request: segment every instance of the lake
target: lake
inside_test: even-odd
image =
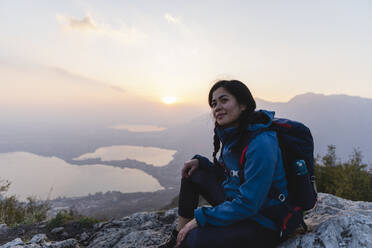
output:
[[[174,150],[164,149],[154,147],[132,146],[123,145],[119,146],[112,146],[102,147],[97,149],[92,153],[87,153],[80,156],[73,160],[81,160],[99,158],[103,161],[123,160],[130,159],[135,160],[159,167],[167,165],[173,158],[174,154],[178,151]]]
[[[4,179],[8,180],[12,183],[8,192],[10,194],[16,194],[22,201],[28,196],[36,196],[43,200],[48,198],[53,199],[59,196],[71,197],[92,194],[97,192],[118,191],[125,193],[136,192],[151,192],[164,189],[155,178],[148,174],[138,169],[120,168],[103,165],[88,165],[80,166],[68,164],[64,160],[54,157],[45,157],[25,152],[15,152],[11,153],[0,153],[0,179]]]

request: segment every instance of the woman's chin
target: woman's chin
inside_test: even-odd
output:
[[[220,127],[224,128],[228,128],[230,126],[229,123],[223,122],[216,122],[218,123]]]

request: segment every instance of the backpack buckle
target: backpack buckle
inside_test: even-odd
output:
[[[315,176],[311,176],[311,182],[314,183],[315,181]]]
[[[237,176],[235,177],[239,177],[239,170],[230,170],[230,176],[232,177]]]
[[[286,198],[284,194],[280,193],[282,194],[279,194],[278,199],[279,201],[284,202],[285,202]]]

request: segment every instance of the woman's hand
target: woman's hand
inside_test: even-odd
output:
[[[188,232],[197,227],[198,227],[198,225],[195,218],[194,218],[183,227],[179,232],[177,238],[177,243],[175,247],[179,247],[181,243],[184,239],[187,236]]]
[[[187,178],[192,175],[193,172],[198,168],[199,164],[199,160],[197,159],[193,159],[184,163],[184,166],[182,170],[182,178]]]

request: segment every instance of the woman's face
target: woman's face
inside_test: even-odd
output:
[[[222,87],[217,88],[212,94],[211,108],[214,117],[217,123],[224,128],[228,127],[237,126],[238,124],[238,119],[242,111],[246,110],[246,105],[240,105],[235,97]]]

